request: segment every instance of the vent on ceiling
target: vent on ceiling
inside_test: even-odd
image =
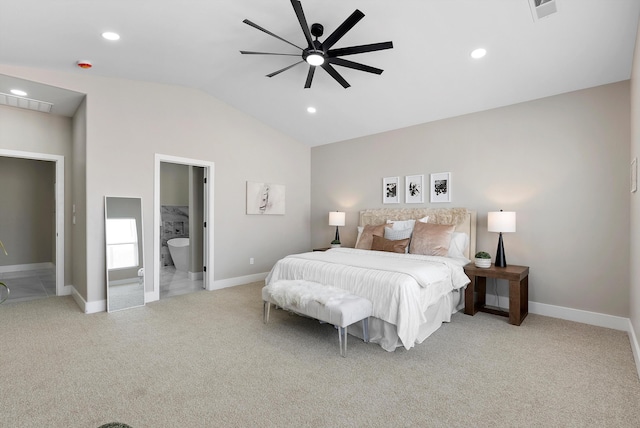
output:
[[[556,0],[529,0],[530,6],[534,21],[547,17],[557,12]]]
[[[53,105],[52,103],[21,97],[15,96],[10,94],[0,93],[0,105],[4,105],[21,108],[47,113],[51,112]]]

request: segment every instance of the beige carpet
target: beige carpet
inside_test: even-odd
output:
[[[348,359],[340,358],[336,332],[331,326],[274,310],[269,325],[263,325],[259,282],[213,292],[204,291],[156,302],[140,308],[114,313],[82,314],[70,296],[0,305],[0,427],[96,427],[115,420],[136,427],[387,427],[404,426],[441,427],[640,427],[640,387],[627,333],[532,315],[519,327],[509,325],[504,318],[481,313],[472,317],[460,313],[417,348],[389,353],[376,346],[350,337]]]

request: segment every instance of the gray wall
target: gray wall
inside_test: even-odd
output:
[[[343,210],[347,212],[347,225],[340,230],[342,245],[353,246],[356,238],[357,214],[360,209],[382,207],[382,177],[397,176],[424,174],[426,184],[430,173],[452,172],[452,203],[430,204],[427,196],[424,204],[383,205],[393,207],[418,206],[467,207],[478,212],[477,249],[495,254],[498,235],[487,231],[487,212],[501,209],[517,211],[517,232],[504,235],[507,263],[531,266],[529,299],[536,302],[625,317],[629,316],[629,188],[628,183],[630,126],[629,81],[618,83],[407,128],[312,149],[311,182],[311,242],[314,247],[328,246],[335,230],[327,225],[328,211]]]
[[[200,91],[182,87],[99,77],[81,72],[69,73],[0,65],[1,73],[72,90],[86,94],[86,151],[84,160],[73,159],[85,163],[86,179],[86,212],[82,212],[86,235],[86,291],[79,289],[80,294],[89,302],[105,300],[104,223],[103,200],[104,195],[135,196],[143,198],[146,280],[153,283],[153,226],[154,168],[155,153],[201,160],[215,163],[214,252],[215,256],[214,279],[219,280],[267,272],[275,262],[284,255],[309,250],[309,224],[310,148],[286,136]],[[287,193],[287,211],[285,216],[246,216],[245,211],[245,188],[247,180],[285,184]],[[249,265],[249,257],[255,257],[255,265]]]
[[[5,157],[0,157],[0,232],[0,239],[7,248],[8,256],[0,252],[0,266],[55,262],[55,162]]]

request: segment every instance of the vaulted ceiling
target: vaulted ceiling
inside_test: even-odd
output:
[[[0,0],[0,63],[179,85],[197,88],[307,144],[325,144],[590,87],[629,79],[640,10],[640,0],[555,0],[557,12],[542,19],[535,18],[529,0],[301,0],[308,24],[321,23],[325,29],[321,42],[358,8],[366,15],[333,48],[392,41],[394,49],[351,55],[347,59],[385,70],[381,75],[335,66],[351,87],[345,89],[321,69],[316,72],[310,89],[304,89],[308,66],[303,63],[270,78],[264,76],[301,60],[293,56],[241,55],[240,50],[287,53],[300,53],[296,48],[242,22],[245,18],[299,46],[307,45],[290,0],[131,0],[127,1],[33,0]],[[120,33],[121,39],[113,43],[100,37],[105,30]],[[472,59],[469,53],[480,46],[488,51],[483,59]],[[77,60],[90,60],[94,66],[87,71],[76,67]],[[6,92],[12,81],[5,76],[0,79],[0,92]],[[310,105],[318,110],[313,115],[306,111]]]

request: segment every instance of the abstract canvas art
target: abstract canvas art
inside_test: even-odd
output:
[[[247,214],[268,215],[285,215],[285,186],[278,184],[253,182],[247,181],[246,194],[246,206]]]

